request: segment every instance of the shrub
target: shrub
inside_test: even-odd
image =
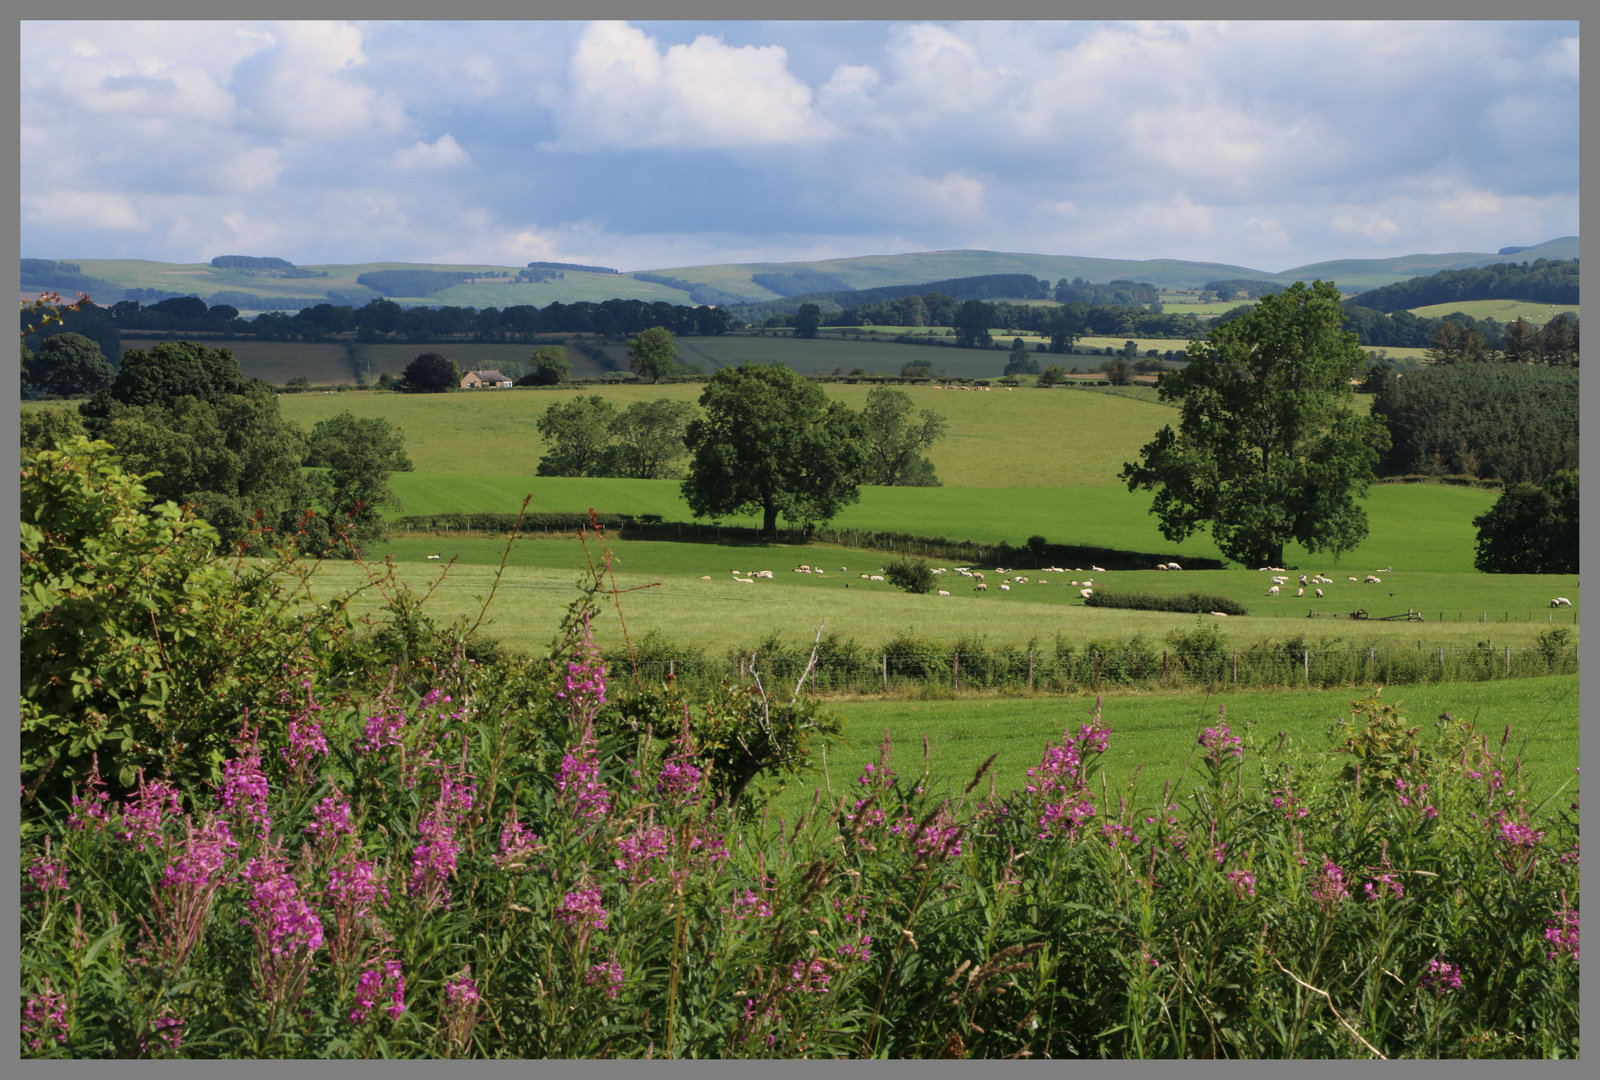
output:
[[[884,573],[886,581],[909,593],[924,594],[933,590],[936,579],[927,563],[921,560],[902,558],[891,561],[885,568]]]
[[[1234,617],[1249,614],[1243,606],[1229,598],[1192,591],[1185,594],[1165,595],[1125,592],[1112,592],[1095,588],[1085,602],[1085,606],[1155,611],[1204,613],[1219,611]]]

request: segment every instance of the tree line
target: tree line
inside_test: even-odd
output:
[[[1580,288],[1580,260],[1550,260],[1541,258],[1532,263],[1499,263],[1487,267],[1446,270],[1365,291],[1345,302],[1347,307],[1359,306],[1386,313],[1438,304],[1477,300],[1514,299],[1556,304],[1578,304]]]

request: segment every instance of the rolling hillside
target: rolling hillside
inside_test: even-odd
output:
[[[1578,236],[1554,239],[1508,256],[1474,252],[1411,255],[1388,259],[1334,260],[1273,272],[1226,264],[1165,259],[1125,260],[1056,255],[965,250],[879,255],[810,262],[732,264],[659,268],[619,274],[566,271],[563,277],[535,284],[513,280],[520,267],[497,267],[480,264],[379,263],[296,267],[297,277],[197,264],[173,264],[147,261],[62,257],[80,266],[83,277],[107,283],[117,295],[94,295],[99,304],[124,299],[127,290],[153,290],[211,298],[219,293],[242,293],[267,298],[363,303],[379,294],[356,280],[364,273],[385,270],[424,269],[478,274],[479,278],[421,297],[395,297],[400,303],[484,307],[603,300],[617,298],[692,304],[690,290],[636,277],[641,272],[710,287],[752,300],[772,300],[780,295],[754,281],[755,275],[809,273],[831,275],[855,290],[991,274],[1024,273],[1051,280],[1079,277],[1100,283],[1127,277],[1170,288],[1194,288],[1217,279],[1248,278],[1288,283],[1298,279],[1329,278],[1346,288],[1370,288],[1441,270],[1490,265],[1498,261],[1578,258]]]

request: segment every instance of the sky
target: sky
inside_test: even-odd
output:
[[[1576,22],[856,23],[534,22],[31,22],[21,23],[21,255],[42,258],[130,258],[199,263],[221,254],[275,255],[297,263],[570,261],[637,270],[731,262],[806,260],[941,249],[981,249],[1131,259],[1182,258],[1278,271],[1322,260],[1497,249],[1578,233],[1578,27]]]

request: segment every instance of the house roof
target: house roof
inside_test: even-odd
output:
[[[465,377],[476,375],[481,381],[493,382],[510,381],[507,376],[495,369],[474,369],[466,373]]]

